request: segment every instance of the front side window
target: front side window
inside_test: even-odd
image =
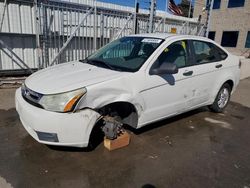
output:
[[[237,31],[224,31],[222,35],[222,39],[221,44],[223,47],[236,47],[237,45],[238,38],[239,32]]]
[[[192,43],[193,45],[195,58],[196,64],[202,64],[207,63],[224,60],[227,56],[227,55],[223,50],[211,43],[203,41],[193,41]]]
[[[245,48],[250,48],[250,31],[248,31],[245,45]]]
[[[229,0],[228,4],[228,8],[241,7],[243,7],[245,2],[245,0]]]
[[[164,63],[171,63],[176,64],[178,68],[185,67],[187,64],[187,41],[178,41],[171,44],[166,48],[165,48],[156,61],[152,67],[153,69],[158,68]]]
[[[93,54],[87,58],[87,62],[97,65],[103,65],[108,68],[111,68],[115,70],[124,71],[134,72],[138,70],[151,55],[159,46],[164,40],[163,39],[144,37],[124,37],[110,43],[98,50]]]

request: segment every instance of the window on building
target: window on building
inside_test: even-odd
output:
[[[228,8],[241,7],[243,7],[245,2],[245,0],[229,0],[228,4]]]
[[[221,0],[214,0],[213,9],[220,9]]]
[[[215,31],[210,31],[208,37],[209,39],[214,40],[215,38]]]
[[[214,0],[213,9],[219,9],[220,8],[221,0]],[[210,4],[212,0],[207,0],[206,3],[206,8],[209,9],[210,8]]]
[[[247,38],[246,39],[245,48],[250,48],[250,31],[248,31]]]
[[[237,45],[238,38],[239,32],[240,31],[224,31],[222,37],[221,45],[225,47],[236,47]]]

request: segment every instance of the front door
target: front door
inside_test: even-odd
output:
[[[192,83],[191,83],[189,79],[193,72],[189,70],[190,60],[189,54],[190,54],[189,48],[185,40],[180,41],[176,41],[171,44],[165,48],[161,54],[150,68],[151,69],[159,68],[163,63],[172,63],[176,64],[179,69],[178,74],[151,75],[149,70],[145,77],[145,86],[141,93],[144,99],[145,103],[145,108],[143,113],[139,120],[139,127],[148,123],[168,117],[186,111],[186,99],[189,94],[188,89]]]

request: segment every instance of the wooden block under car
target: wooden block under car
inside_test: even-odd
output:
[[[130,135],[125,131],[119,135],[116,139],[112,140],[105,138],[104,139],[104,146],[110,151],[124,147],[128,145],[129,145],[130,141]]]

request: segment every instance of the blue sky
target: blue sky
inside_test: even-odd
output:
[[[136,0],[98,0],[101,1],[111,3],[119,4],[121,5],[130,6],[134,7],[135,1]],[[157,0],[157,9],[164,10],[165,10],[166,0]],[[138,0],[138,1],[140,4],[140,8],[149,8],[149,3],[146,3],[151,1],[149,0]],[[175,3],[177,4],[182,0],[175,0]]]

